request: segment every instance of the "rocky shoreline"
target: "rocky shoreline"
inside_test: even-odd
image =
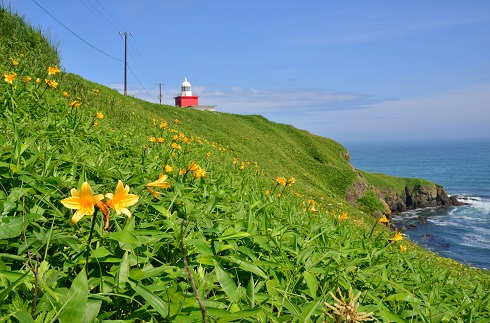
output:
[[[425,186],[405,187],[404,192],[401,193],[393,191],[389,192],[383,192],[383,198],[390,210],[392,214],[398,214],[410,210],[431,207],[445,207],[466,205],[466,203],[460,201],[456,195],[449,196],[444,188],[438,184],[433,186]]]

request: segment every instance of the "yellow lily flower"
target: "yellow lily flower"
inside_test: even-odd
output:
[[[16,75],[16,73],[14,72],[9,74],[5,73],[3,75],[5,83],[6,82],[10,84],[12,84],[15,79]]]
[[[341,220],[348,219],[348,214],[345,212],[344,211],[340,217],[339,215],[339,219]]]
[[[163,174],[164,173],[160,173],[159,178],[159,179],[153,182],[146,184],[146,186],[150,186],[160,188],[166,188],[170,187],[170,184],[165,180],[169,177],[168,176]]]
[[[206,177],[206,171],[200,167],[195,171],[194,176],[194,178],[202,178]]]
[[[381,223],[389,223],[389,221],[384,214],[383,216],[378,219],[378,222]]]
[[[45,79],[45,82],[48,87],[53,88],[53,89],[57,87],[59,83],[53,80]]]
[[[87,182],[84,182],[81,187],[80,192],[74,187],[71,191],[72,197],[61,200],[61,203],[66,207],[70,209],[76,209],[76,211],[72,218],[72,223],[75,224],[85,215],[93,215],[95,209],[94,207],[96,203],[104,198],[104,195],[100,194],[94,196],[92,190],[90,186]]]
[[[403,237],[401,233],[402,232],[398,232],[393,236],[394,237],[390,239],[390,241],[395,242],[395,241],[399,241],[403,240]]]
[[[48,75],[53,75],[61,71],[60,70],[57,66],[53,66],[55,67],[48,67]]]
[[[287,183],[286,179],[283,177],[277,177],[276,180],[276,182],[280,184],[280,185],[285,187]]]
[[[105,197],[108,199],[107,204],[110,208],[115,210],[118,215],[122,213],[128,216],[128,218],[131,218],[131,212],[126,208],[133,205],[138,201],[139,197],[134,194],[128,194],[129,190],[130,189],[128,185],[124,186],[121,180],[119,180],[114,194],[108,192]]]
[[[171,145],[173,149],[180,150],[181,149],[181,145],[180,145],[176,143],[172,143],[172,145]]]

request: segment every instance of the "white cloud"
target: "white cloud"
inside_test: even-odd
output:
[[[373,102],[369,96],[357,93],[339,92],[328,90],[302,89],[246,89],[238,87],[234,87],[227,91],[202,92],[203,94],[200,99],[203,104],[216,105],[218,110],[223,112],[243,114],[258,114],[267,116],[273,114],[307,114],[318,111],[346,109],[348,110],[364,108],[367,104]]]
[[[490,138],[490,84],[482,84],[474,86],[424,97],[395,100],[373,103],[366,109],[354,111],[330,111],[317,114],[315,119],[304,116],[301,116],[295,120],[295,125],[311,132],[341,141],[379,141],[447,139],[466,138]],[[294,120],[284,118],[285,122]]]

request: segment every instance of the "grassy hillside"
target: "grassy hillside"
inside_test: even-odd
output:
[[[58,69],[60,63],[55,48],[21,18],[2,8],[0,14],[0,236],[0,319],[9,322],[307,322],[357,322],[369,319],[387,322],[487,322],[490,318],[490,281],[488,273],[437,256],[404,239],[401,234],[392,232],[367,212],[380,208],[368,185],[361,191],[359,209],[348,203],[345,197],[352,187],[364,180],[349,163],[348,152],[338,143],[286,125],[273,123],[259,116],[244,116],[162,106],[123,96],[113,90]],[[380,180],[379,187],[399,185],[400,181],[412,181],[364,173],[371,183]]]

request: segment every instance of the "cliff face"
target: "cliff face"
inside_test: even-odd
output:
[[[394,191],[386,191],[382,192],[381,197],[388,205],[392,213],[398,213],[413,209],[432,207],[443,207],[463,205],[464,203],[458,201],[456,196],[449,196],[443,187],[438,185],[431,186],[425,186],[405,187],[405,191],[401,193]]]
[[[403,178],[398,178],[382,174],[375,174],[363,172],[359,177],[358,181],[353,184],[347,192],[346,197],[348,202],[359,207],[366,207],[362,202],[371,190],[379,200],[378,206],[366,212],[373,212],[376,217],[382,213],[386,214],[399,213],[410,210],[431,207],[444,207],[464,205],[465,203],[458,201],[457,196],[448,196],[446,190],[441,185],[435,184],[429,181],[416,179],[414,180]]]

